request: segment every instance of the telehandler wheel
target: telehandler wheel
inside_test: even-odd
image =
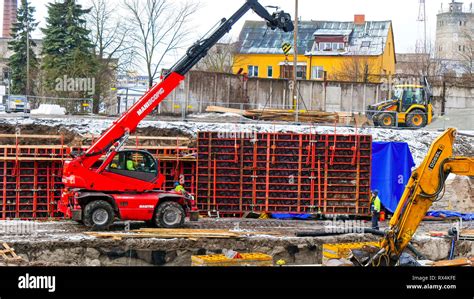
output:
[[[158,206],[155,216],[155,222],[158,227],[167,228],[177,228],[182,227],[185,221],[186,214],[182,206],[176,202],[168,201],[169,202],[164,202]]]
[[[425,112],[421,110],[414,110],[409,113],[408,114],[406,118],[406,124],[408,127],[415,128],[421,128],[426,126],[427,124],[427,117]]]
[[[377,117],[378,121],[377,122],[379,126],[384,127],[394,127],[396,124],[394,115],[389,113],[383,113]]]
[[[105,230],[113,223],[114,219],[114,211],[112,206],[108,202],[101,200],[96,200],[87,204],[84,209],[83,221],[86,226],[94,229],[95,230]]]

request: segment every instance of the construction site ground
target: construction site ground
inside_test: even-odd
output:
[[[149,266],[155,265],[168,266],[191,266],[191,255],[219,254],[224,249],[245,253],[250,252],[258,252],[271,255],[275,262],[282,259],[289,265],[316,265],[322,263],[322,245],[328,243],[362,242],[377,241],[379,237],[369,234],[353,234],[319,237],[295,237],[296,231],[324,231],[328,226],[328,222],[311,220],[240,219],[226,219],[202,218],[197,222],[187,222],[186,229],[197,229],[226,230],[242,234],[240,238],[188,238],[165,238],[155,237],[145,238],[127,237],[131,232],[125,231],[127,223],[118,222],[110,229],[121,238],[104,238],[92,236],[84,226],[71,221],[30,222],[24,223],[34,228],[33,233],[19,234],[0,234],[0,241],[8,243],[24,261],[20,265],[59,266]],[[447,231],[455,222],[426,221],[422,223],[412,242],[415,247],[431,261],[444,260],[448,257],[451,243],[450,238],[430,237],[430,231]],[[470,241],[458,241],[456,245],[456,257],[469,257],[474,255],[474,243]],[[130,231],[146,227],[142,222],[130,223]],[[0,221],[0,228],[10,225],[22,225],[17,221]],[[359,225],[370,227],[370,221],[361,221]],[[382,222],[381,229],[387,228],[387,222]]]

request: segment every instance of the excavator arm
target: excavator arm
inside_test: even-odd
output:
[[[437,200],[442,196],[447,178],[450,173],[468,176],[474,176],[474,158],[466,157],[453,157],[453,146],[455,141],[456,133],[456,129],[449,129],[437,138],[431,146],[427,155],[423,162],[412,174],[390,223],[389,229],[386,233],[381,243],[381,248],[379,252],[371,258],[368,265],[381,265],[385,264],[392,265],[396,264],[401,254],[408,245],[421,222],[432,205]]]

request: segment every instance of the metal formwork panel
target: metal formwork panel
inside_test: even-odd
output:
[[[201,132],[198,137],[197,196],[199,209],[203,211],[219,211],[221,215],[239,216],[248,211],[264,212],[338,214],[359,215],[369,215],[371,154],[371,136],[364,135],[261,133],[250,135],[236,133],[234,138],[224,138],[232,134]]]
[[[60,217],[56,209],[56,203],[60,198],[62,185],[61,180],[62,162],[59,158],[48,160],[50,155],[56,150],[54,149],[48,150],[44,147],[41,154],[36,153],[34,157],[27,157],[17,156],[14,160],[10,157],[0,157],[0,188],[2,195],[0,202],[0,219],[43,219]]]

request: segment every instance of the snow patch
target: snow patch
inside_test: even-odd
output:
[[[31,114],[34,115],[65,115],[66,113],[66,109],[57,105],[45,104],[41,104],[38,109],[35,109],[31,111]]]

